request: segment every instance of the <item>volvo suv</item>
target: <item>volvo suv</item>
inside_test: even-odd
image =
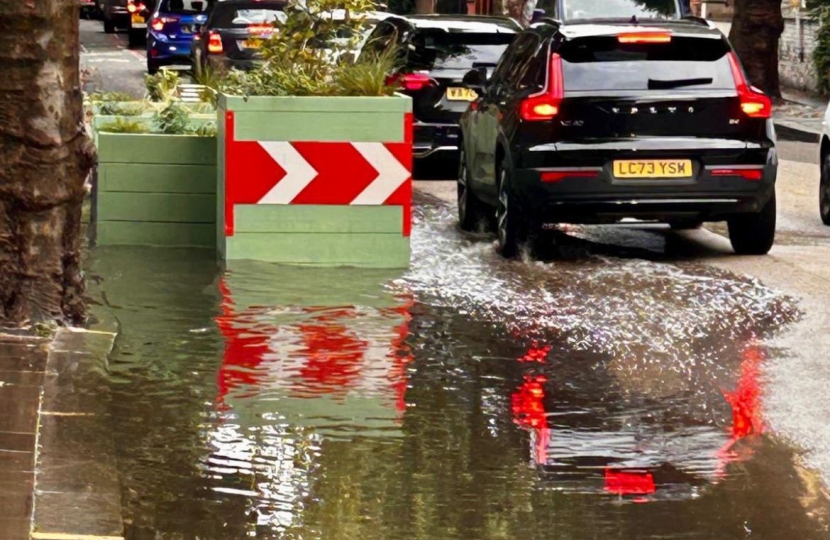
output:
[[[461,227],[470,230],[487,221],[497,226],[499,248],[506,257],[514,255],[519,245],[549,223],[615,223],[627,218],[669,223],[676,228],[691,228],[708,221],[727,221],[732,247],[740,254],[767,254],[775,236],[777,154],[770,99],[748,83],[743,68],[724,35],[701,19],[665,20],[631,17],[617,21],[541,22],[524,31],[507,50],[489,80],[484,69],[472,69],[462,82],[480,94],[461,119],[462,152],[458,178],[458,206]]]

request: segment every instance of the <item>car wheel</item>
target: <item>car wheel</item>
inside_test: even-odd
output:
[[[819,202],[821,219],[825,225],[830,225],[830,153],[823,158],[821,170],[820,191]]]
[[[112,34],[115,33],[116,29],[114,21],[108,18],[107,18],[105,14],[103,20],[104,32],[108,34]]]
[[[496,211],[498,245],[499,251],[504,258],[512,258],[518,253],[520,244],[527,239],[527,219],[520,213],[507,166],[503,166],[500,171],[497,213]]]
[[[159,63],[148,59],[147,62],[147,68],[148,74],[153,75],[157,73],[159,71],[160,67]]]
[[[128,47],[132,49],[140,47],[143,43],[145,38],[145,34],[143,30],[134,29],[130,28],[128,31]]]
[[[469,174],[467,166],[466,154],[462,148],[459,158],[459,169],[457,181],[457,196],[459,223],[462,230],[469,231],[477,231],[480,223],[485,222],[485,229],[489,229],[489,221],[487,218],[487,208],[470,189],[469,184]]]
[[[775,193],[758,213],[738,215],[728,219],[728,228],[730,241],[736,253],[744,255],[762,255],[768,253],[774,242],[777,214]]]

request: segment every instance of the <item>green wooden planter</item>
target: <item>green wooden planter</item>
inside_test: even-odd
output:
[[[99,160],[97,194],[97,241],[99,245],[139,245],[215,247],[216,167],[216,139],[191,136],[150,134],[121,134],[98,132],[97,139]]]
[[[405,96],[383,97],[241,97],[220,95],[218,115],[217,214],[217,247],[220,257],[229,261],[243,259],[306,265],[405,268],[410,264],[409,227],[411,195],[411,180],[406,173],[411,170],[411,99]],[[374,169],[361,157],[368,145],[389,153],[387,157],[404,171],[405,181],[388,201],[358,203],[356,196],[374,177],[366,178]],[[308,193],[300,188],[296,198],[266,196],[275,185],[292,176],[298,161],[306,178]],[[273,148],[286,149],[294,161],[280,161],[280,151]],[[337,174],[330,172],[333,159]],[[348,156],[352,161],[342,160],[338,156]]]
[[[154,114],[147,114],[140,116],[119,116],[97,115],[93,116],[92,126],[97,131],[108,124],[117,122],[119,120],[129,122],[135,122],[152,129],[154,125]],[[196,129],[206,124],[216,122],[216,113],[212,114],[190,114],[190,125]]]

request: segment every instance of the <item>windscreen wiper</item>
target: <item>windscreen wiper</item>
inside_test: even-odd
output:
[[[687,86],[704,85],[713,83],[713,78],[693,78],[689,79],[680,79],[666,80],[648,79],[648,89],[652,90],[657,89],[669,89]]]

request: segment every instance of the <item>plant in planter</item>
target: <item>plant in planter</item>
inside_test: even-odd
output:
[[[303,264],[402,267],[408,266],[411,188],[411,101],[385,82],[396,61],[393,52],[382,56],[362,55],[357,63],[348,61],[360,38],[365,13],[374,8],[372,0],[291,0],[286,7],[287,18],[261,46],[263,62],[248,72],[231,71],[218,79],[219,156],[223,156],[218,173],[218,216],[217,247],[223,259],[252,259]]]

